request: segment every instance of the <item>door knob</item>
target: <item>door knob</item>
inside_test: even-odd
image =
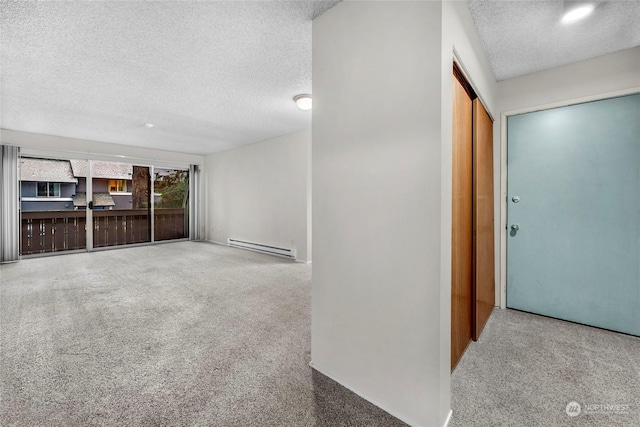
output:
[[[519,230],[519,226],[517,224],[513,224],[512,226],[511,224],[511,230],[515,232]]]

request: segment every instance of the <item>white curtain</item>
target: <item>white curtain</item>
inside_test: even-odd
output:
[[[0,186],[0,262],[10,262],[19,260],[19,232],[20,228],[19,211],[19,183],[18,168],[19,148],[15,146],[5,145],[0,145],[0,175],[1,179]]]
[[[201,240],[200,223],[200,169],[198,165],[190,165],[189,174],[189,240]]]

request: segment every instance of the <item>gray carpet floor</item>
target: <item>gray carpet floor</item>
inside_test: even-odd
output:
[[[31,259],[0,266],[0,325],[1,329],[0,376],[1,405],[0,426],[403,426],[391,416],[310,368],[311,266],[261,254],[206,243],[180,242],[151,246]]]
[[[311,266],[256,253],[206,243],[184,242],[33,259],[0,266],[0,426],[400,426],[404,424],[309,367],[310,355]],[[640,339],[511,310],[495,310],[478,343],[472,343],[452,376],[452,405],[454,414],[449,426],[640,426]],[[582,413],[569,418],[565,409],[570,400],[581,403]],[[630,405],[625,412],[604,411],[592,405]]]
[[[453,373],[451,388],[453,415],[449,427],[484,426],[513,426],[522,427],[563,426],[640,427],[640,338],[517,311],[495,309],[478,342],[471,344]],[[571,418],[567,413],[567,406],[571,401],[580,404],[581,411]]]

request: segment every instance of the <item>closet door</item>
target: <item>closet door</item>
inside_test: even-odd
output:
[[[473,312],[473,341],[478,339],[495,305],[494,245],[493,163],[493,124],[491,118],[478,98],[473,101],[473,242],[475,263],[474,268],[474,278],[472,290]]]
[[[472,100],[459,80],[454,77],[453,98],[453,138],[452,155],[453,167],[452,186],[452,288],[451,313],[452,317],[451,326],[451,367],[454,368],[472,339],[472,294],[473,237],[472,186],[473,181],[472,168]]]

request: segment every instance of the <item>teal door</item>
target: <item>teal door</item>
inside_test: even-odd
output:
[[[640,94],[621,97],[508,117],[508,172],[507,307],[640,336]]]

